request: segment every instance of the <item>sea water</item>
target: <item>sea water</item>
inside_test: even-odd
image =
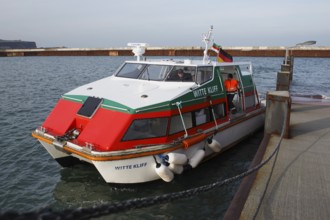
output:
[[[107,184],[92,166],[80,165],[70,168],[61,168],[35,139],[31,137],[31,133],[36,127],[40,126],[57,102],[61,95],[79,86],[110,75],[120,66],[123,61],[133,57],[0,57],[0,209],[0,213],[8,211],[28,212],[48,207],[58,211],[69,208],[97,206],[103,204],[130,199],[154,196],[180,191],[208,184],[228,178],[245,171],[251,162],[263,135],[261,130],[254,136],[244,141],[234,148],[186,173],[175,177],[174,181],[167,183],[160,180],[148,183],[132,185],[123,185]],[[240,182],[236,182],[223,186],[187,199],[178,200],[171,203],[156,204],[146,208],[132,210],[103,217],[105,219],[172,219],[177,218],[200,219],[218,219],[222,217],[238,187]],[[316,58],[295,58],[294,63],[294,73],[291,88],[292,94],[308,96],[317,96],[328,100],[330,96],[329,86],[330,82],[330,59]],[[260,96],[264,98],[267,91],[275,90],[277,74],[284,58],[275,58],[237,57],[235,61],[252,61],[254,69],[254,79],[257,85]]]

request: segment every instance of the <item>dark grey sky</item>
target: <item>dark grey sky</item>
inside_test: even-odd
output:
[[[137,1],[121,0],[0,0],[0,39],[11,40],[26,40],[35,41],[38,47],[64,46],[68,47],[91,48],[126,47],[128,42],[145,42],[153,46],[202,46],[201,39],[202,33],[206,33],[212,24],[214,28],[214,41],[223,46],[291,46],[307,40],[316,40],[318,46],[330,46],[330,0],[276,0],[271,1],[263,0],[206,0],[202,1],[192,0],[141,0]]]

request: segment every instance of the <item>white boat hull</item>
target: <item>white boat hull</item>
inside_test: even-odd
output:
[[[74,157],[78,159],[94,165],[106,182],[111,183],[120,183],[124,184],[148,182],[160,179],[162,178],[155,171],[157,163],[161,163],[163,161],[157,155],[151,156],[137,157],[128,159],[100,161],[91,160],[77,154],[69,153],[62,149],[53,145],[40,140],[41,143],[55,160],[59,161],[67,158]],[[231,122],[225,125],[225,128],[217,133],[213,138],[214,139],[221,144],[221,152],[215,152],[209,147],[207,147],[207,140],[205,139],[193,145],[186,149],[181,148],[172,152],[183,154],[189,159],[195,160],[194,156],[200,156],[200,150],[205,150],[205,153],[201,159],[201,161],[216,155],[231,147],[263,126],[264,122],[264,112],[257,115],[246,120],[243,120],[239,122]],[[199,160],[194,166],[198,166]]]
[[[145,156],[147,157],[142,157],[123,160],[107,161],[93,161],[93,163],[102,176],[106,182],[111,183],[138,183],[156,180],[160,178],[155,171],[156,164],[154,158],[151,156]]]

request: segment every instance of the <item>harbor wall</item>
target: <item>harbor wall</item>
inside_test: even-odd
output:
[[[0,50],[0,57],[32,56],[133,56],[132,49],[127,47],[125,48],[48,48],[26,49],[6,49]],[[224,50],[233,56],[263,57],[285,57],[286,47],[223,47]],[[199,47],[148,47],[144,55],[147,56],[203,56],[203,48]],[[289,55],[296,57],[321,57],[330,58],[330,47],[302,47],[298,48],[289,49]],[[209,56],[217,56],[214,51],[209,50]]]

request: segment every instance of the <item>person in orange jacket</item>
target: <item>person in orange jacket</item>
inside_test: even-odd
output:
[[[239,88],[239,85],[237,80],[235,79],[233,79],[233,75],[232,74],[228,74],[228,78],[229,79],[225,80],[224,84],[227,94],[228,106],[230,111],[234,111],[235,109],[235,107],[233,103],[233,99]]]

